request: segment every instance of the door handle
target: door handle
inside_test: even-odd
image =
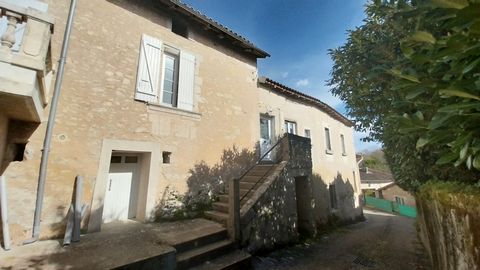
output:
[[[109,184],[108,191],[111,191],[112,179],[110,179]]]

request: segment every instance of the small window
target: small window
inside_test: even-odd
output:
[[[304,132],[304,137],[309,138],[311,138],[311,131],[309,129],[305,129]]]
[[[330,131],[329,128],[325,128],[325,140],[326,148],[326,152],[330,154],[332,151],[330,135]]]
[[[296,135],[297,133],[296,123],[291,121],[285,121],[285,129],[286,133],[288,133]]]
[[[111,159],[111,163],[121,163],[122,157],[120,156],[112,156]]]
[[[404,198],[402,197],[395,196],[396,203],[402,205],[406,204],[405,203]]]
[[[186,23],[178,20],[174,18],[173,20],[172,18],[172,32],[183,37],[188,38],[188,28]]]
[[[345,141],[343,133],[342,135],[341,133],[340,137],[342,149],[342,155],[345,156],[347,155],[345,145]]]
[[[334,184],[330,185],[329,186],[330,204],[330,205],[332,209],[337,209],[338,207],[337,199],[336,188]]]
[[[178,83],[178,56],[170,53],[165,53],[163,58],[163,71],[162,94],[162,103],[167,104],[171,106],[176,107],[177,103]]]
[[[125,159],[125,163],[138,163],[138,157],[136,156],[126,156]]]
[[[164,164],[170,164],[171,160],[171,152],[167,152],[166,151],[162,152],[163,165]]]

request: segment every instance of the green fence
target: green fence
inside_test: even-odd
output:
[[[393,213],[397,213],[401,215],[409,217],[416,218],[417,212],[415,207],[399,204],[398,203],[382,199],[372,197],[368,196],[365,196],[365,202],[367,206],[369,206],[388,212]]]

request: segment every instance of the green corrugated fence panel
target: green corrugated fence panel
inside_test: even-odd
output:
[[[372,197],[369,196],[365,196],[366,204],[373,207],[389,212],[393,212],[392,202],[390,201],[385,200]]]
[[[411,206],[403,205],[399,205],[398,208],[398,213],[400,213],[402,215],[414,218],[416,218],[417,214],[416,208]]]

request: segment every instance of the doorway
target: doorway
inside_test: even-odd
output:
[[[140,156],[133,154],[115,154],[111,156],[110,166],[107,185],[105,194],[104,207],[102,217],[103,223],[106,223],[118,220],[136,219],[140,179],[139,177],[140,167]]]
[[[260,118],[260,155],[263,156],[272,147],[273,143],[274,132],[273,127],[273,117],[272,117],[265,115],[261,115]],[[262,159],[265,161],[272,161],[272,153],[270,152]]]
[[[309,182],[307,176],[300,176],[295,178],[295,186],[297,213],[297,218],[298,230],[299,234],[304,235],[311,235],[312,233],[311,216],[312,212],[311,201],[311,194]]]

